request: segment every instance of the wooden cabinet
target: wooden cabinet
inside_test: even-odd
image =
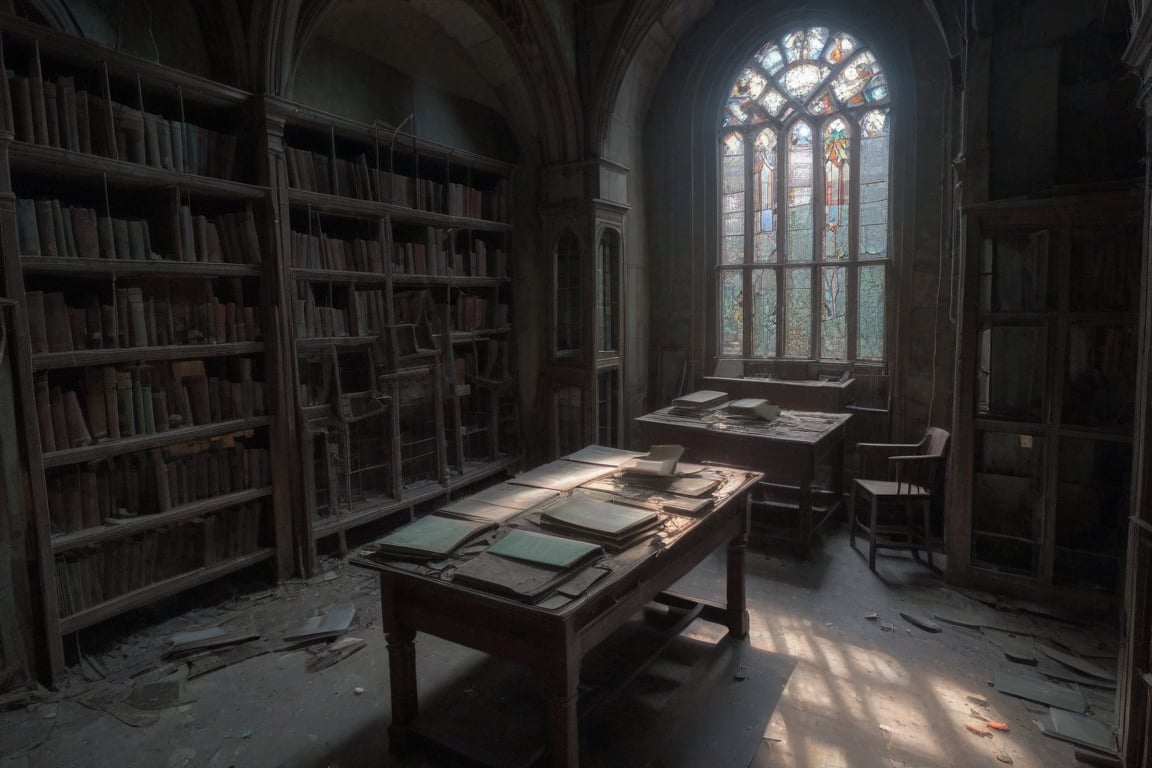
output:
[[[967,209],[967,248],[963,259],[953,461],[950,477],[949,571],[954,580],[987,588],[1013,590],[1043,598],[1058,588],[1086,596],[1116,593],[1122,582],[1131,476],[1136,357],[1136,324],[1141,252],[1140,198],[1137,192],[1114,192],[1060,199],[995,203]]]
[[[625,440],[625,302],[623,293],[624,257],[624,224],[628,206],[606,200],[597,200],[590,204],[556,206],[544,211],[545,236],[551,244],[550,282],[552,314],[545,376],[549,389],[548,420],[549,456],[560,457],[591,443],[620,447]]]
[[[255,172],[237,127],[247,124],[251,95],[5,17],[0,39],[6,77],[0,85],[0,201],[5,292],[19,303],[15,351],[36,533],[40,597],[53,674],[63,669],[61,636],[256,563],[274,562],[279,576],[292,572],[292,547],[285,488],[286,464],[270,460],[284,451],[276,427],[283,395],[269,285],[277,265],[270,190],[253,184]]]
[[[286,258],[285,288],[291,309],[303,473],[304,569],[314,566],[317,540],[348,530],[395,513],[410,514],[415,504],[430,502],[507,469],[520,459],[511,315],[510,192],[513,167],[494,160],[423,141],[381,124],[362,124],[279,99],[264,98],[264,112],[270,138],[268,166],[287,217],[282,218],[279,235]]]

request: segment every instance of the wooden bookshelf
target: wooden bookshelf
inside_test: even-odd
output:
[[[315,567],[317,540],[387,517],[449,498],[466,485],[489,481],[519,465],[521,447],[512,309],[512,165],[398,132],[392,126],[359,123],[272,97],[258,96],[0,14],[0,55],[6,75],[0,97],[0,221],[4,298],[16,301],[13,351],[33,512],[42,626],[54,677],[64,671],[63,636],[225,575],[263,564],[279,578]]]
[[[955,430],[949,479],[949,573],[957,582],[981,588],[1095,606],[1115,601],[1123,579],[1133,445],[1137,291],[1141,248],[1140,195],[1136,190],[1054,199],[990,203],[967,209],[968,250],[962,267],[961,320]]]
[[[363,124],[272,97],[264,97],[271,183],[277,190],[282,211],[279,233],[286,268],[283,280],[286,302],[292,306],[300,460],[300,518],[306,521],[305,568],[313,567],[318,539],[336,535],[343,549],[345,531],[450,495],[460,477],[499,475],[519,460],[519,427],[505,418],[501,440],[498,406],[517,397],[514,389],[484,387],[479,380],[499,364],[498,376],[512,378],[510,219],[512,166],[399,133],[381,124]],[[486,360],[467,352],[484,344]]]
[[[253,110],[253,95],[4,15],[0,19],[0,47],[10,99],[0,102],[0,181],[4,283],[20,307],[14,350],[34,518],[40,607],[53,677],[64,670],[63,635],[258,563],[271,563],[274,576],[287,576],[293,568],[287,477],[292,468],[267,456],[282,454],[280,334],[270,299],[279,267],[270,188],[256,184],[251,135],[241,133]],[[217,488],[182,473],[186,465],[229,474]],[[190,495],[164,484],[170,466],[187,485],[202,482]]]

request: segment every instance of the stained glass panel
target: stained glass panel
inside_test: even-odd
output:
[[[821,268],[821,283],[822,301],[820,321],[821,359],[834,360],[843,360],[847,358],[847,324],[846,303],[847,291],[846,284],[847,268],[843,266]]]
[[[777,302],[776,269],[754,269],[752,273],[753,301],[752,310],[753,331],[752,348],[752,355],[763,357],[776,356]]]
[[[764,75],[757,71],[750,68],[745,68],[734,85],[732,92],[733,97],[750,100],[756,100],[762,93],[768,82]]]
[[[817,97],[807,104],[807,109],[808,113],[815,116],[823,115],[834,111],[835,107],[832,100],[831,92],[828,88],[824,88]]]
[[[812,272],[805,268],[791,268],[784,271],[785,283],[785,345],[784,354],[788,357],[809,357],[811,348],[812,291]]]
[[[743,137],[733,132],[724,136],[722,144],[721,217],[722,253],[722,263],[728,264],[744,262],[745,167],[744,146]]]
[[[805,59],[815,60],[819,58],[829,34],[829,29],[822,27],[816,27],[805,30],[797,30],[785,35],[781,42],[787,61],[791,63]]]
[[[837,99],[845,105],[854,106],[881,101],[887,96],[886,80],[874,56],[869,51],[863,51],[856,56],[840,73],[832,82],[832,88]]]
[[[721,355],[743,355],[744,328],[743,270],[723,270],[721,274],[721,292],[720,301],[721,323]]]
[[[760,99],[759,102],[768,112],[771,116],[776,116],[787,102],[787,97],[779,91],[771,87]]]
[[[860,218],[859,259],[887,258],[888,206],[889,133],[886,110],[873,110],[865,114],[861,122],[860,200],[859,211]]]
[[[832,41],[828,46],[824,56],[825,60],[832,64],[837,64],[850,54],[856,47],[856,42],[851,36],[841,33],[834,37]]]
[[[785,65],[784,57],[778,46],[774,43],[769,43],[756,53],[754,57],[759,64],[771,75],[776,75]]]
[[[780,81],[786,92],[797,100],[802,101],[812,94],[829,72],[828,68],[809,63],[805,63],[796,65],[785,71]]]
[[[812,257],[812,175],[813,155],[811,126],[801,122],[794,125],[789,134],[788,161],[788,212],[786,257],[788,261],[810,261]]]
[[[771,129],[765,129],[758,134],[754,144],[753,167],[753,191],[755,195],[753,214],[754,220],[754,261],[761,263],[775,261],[776,252],[777,214],[776,196],[777,172],[777,141],[775,132]]]
[[[849,210],[850,182],[850,152],[848,128],[845,120],[838,118],[827,124],[824,134],[825,217],[824,228],[823,258],[827,260],[842,260],[848,258],[850,222]]]
[[[881,264],[861,265],[858,270],[858,278],[857,359],[868,360],[882,360],[884,356],[885,273],[885,265]]]
[[[746,109],[748,103],[747,99],[740,97],[732,97],[728,99],[726,108],[725,125],[738,124],[744,124],[749,121],[750,115]]]

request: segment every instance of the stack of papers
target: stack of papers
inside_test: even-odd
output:
[[[612,473],[614,468],[609,466],[571,461],[561,459],[529,470],[511,479],[509,483],[562,492],[571,490],[584,483]]]
[[[552,590],[576,576],[589,564],[603,555],[603,549],[595,544],[519,529],[514,529],[484,552],[459,566],[453,576],[453,581],[462,585],[471,586],[519,601],[536,602]]]
[[[466,542],[496,527],[493,521],[464,519],[432,514],[405,525],[366,548],[383,557],[414,560],[427,560],[446,557]]]
[[[524,510],[483,501],[471,497],[451,502],[437,510],[437,514],[450,517],[493,522],[498,524],[506,522],[513,517],[521,514]]]
[[[607,466],[618,467],[632,459],[642,456],[642,453],[597,445],[590,445],[565,457],[569,461],[573,461]]]
[[[647,536],[649,532],[660,524],[660,517],[655,511],[597,500],[581,495],[576,495],[555,506],[547,509],[541,515],[541,526],[561,534],[597,543],[614,550],[628,548]]]
[[[677,445],[654,445],[646,455],[632,459],[621,465],[624,472],[668,477],[675,474],[677,463],[684,450],[683,446]]]

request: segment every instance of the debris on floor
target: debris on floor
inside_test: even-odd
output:
[[[356,609],[352,603],[341,603],[327,608],[318,614],[311,617],[302,625],[286,632],[283,637],[285,642],[300,643],[311,642],[336,637],[348,631]]]
[[[900,614],[905,620],[917,627],[925,631],[933,633],[938,633],[943,630],[939,625],[925,617],[915,612],[901,610]]]
[[[309,648],[308,652],[310,656],[306,663],[306,671],[315,672],[325,669],[347,658],[365,647],[366,643],[364,639],[353,637],[345,637],[325,647],[320,647],[315,649]]]
[[[995,673],[995,687],[999,692],[1069,711],[1082,712],[1087,708],[1087,703],[1081,693],[1077,690],[1060,686],[1055,683],[1047,683],[1037,678],[1020,675],[1000,670]]]
[[[260,634],[256,629],[253,617],[246,613],[231,617],[212,626],[173,633],[171,638],[172,645],[164,652],[164,658],[171,658],[195,651],[237,644],[259,638]]]
[[[1053,708],[1046,717],[1039,717],[1034,721],[1045,735],[1075,744],[1113,753],[1116,747],[1110,725],[1088,716]]]

